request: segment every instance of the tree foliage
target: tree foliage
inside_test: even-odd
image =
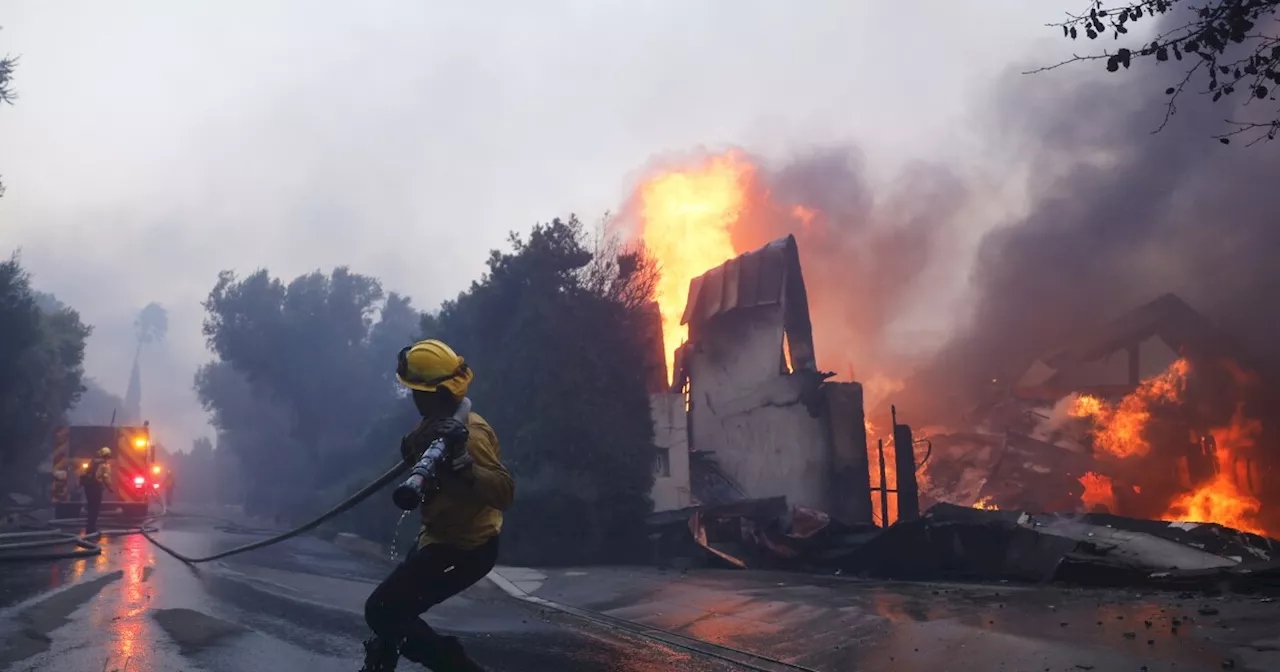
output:
[[[262,270],[243,279],[223,272],[206,302],[205,336],[218,359],[198,371],[195,388],[219,432],[215,454],[233,454],[241,471],[247,510],[262,515],[310,516],[361,488],[398,460],[399,438],[417,422],[417,412],[393,382],[397,351],[418,338],[441,338],[458,349],[477,373],[470,394],[478,411],[497,431],[506,463],[516,477],[516,498],[503,533],[504,554],[517,563],[587,562],[630,557],[644,540],[642,519],[650,510],[649,491],[653,483],[653,429],[645,383],[644,320],[653,296],[654,264],[606,237],[591,241],[576,219],[536,226],[526,239],[512,234],[507,251],[492,251],[485,276],[433,315],[418,315],[405,297],[383,293],[379,281],[344,269],[301,276],[287,285]],[[386,542],[393,538],[398,514],[387,495],[377,495],[337,520],[337,527]],[[194,453],[182,458],[183,470],[212,467]],[[408,524],[401,539],[413,538]]]
[[[1090,0],[1087,11],[1073,15],[1058,25],[1066,38],[1074,40],[1084,37],[1094,41],[1110,34],[1116,40],[1129,33],[1130,27],[1142,22],[1156,20],[1158,32],[1152,41],[1136,49],[1120,48],[1086,56],[1077,56],[1069,61],[1103,60],[1109,73],[1128,68],[1136,59],[1152,59],[1161,63],[1174,62],[1185,68],[1181,82],[1164,90],[1168,100],[1166,120],[1176,111],[1176,101],[1190,83],[1204,82],[1204,91],[1213,101],[1232,100],[1238,103],[1255,103],[1263,109],[1255,119],[1230,120],[1230,130],[1216,137],[1225,145],[1236,135],[1252,134],[1253,141],[1274,139],[1280,131],[1280,112],[1275,105],[1275,90],[1280,84],[1280,36],[1276,14],[1280,0],[1207,0],[1194,4],[1185,0],[1137,0],[1128,2],[1108,3],[1103,0]]]
[[[243,502],[245,494],[242,486],[244,475],[232,450],[217,450],[210,439],[203,437],[194,440],[190,452],[176,452],[171,456],[174,481],[174,497],[179,502],[203,504],[234,504]]]
[[[139,346],[163,341],[167,334],[168,326],[168,312],[163,306],[155,302],[151,302],[140,311],[134,322],[136,336]]]
[[[111,423],[113,417],[117,415],[124,407],[124,402],[121,397],[108,391],[95,380],[91,378],[86,378],[82,380],[83,391],[76,403],[69,410],[67,415],[68,421],[72,424],[95,425],[106,425]]]
[[[314,511],[316,490],[342,478],[361,457],[358,451],[370,424],[395,400],[394,354],[413,334],[419,316],[406,297],[384,293],[378,280],[339,268],[328,274],[313,272],[285,284],[262,270],[240,280],[231,272],[221,273],[205,304],[204,336],[219,360],[205,366],[196,375],[196,391],[219,433],[218,450],[229,450],[243,466],[250,509],[270,514]]]
[[[581,223],[574,219],[536,226],[527,239],[512,235],[509,252],[491,252],[486,275],[466,292],[423,321],[424,336],[444,339],[462,351],[477,373],[470,397],[499,433],[505,462],[515,475],[517,498],[503,532],[507,558],[530,563],[583,562],[629,556],[641,541],[642,517],[651,510],[653,435],[645,378],[647,362],[642,339],[643,308],[652,298],[654,267],[640,253],[604,244],[588,249]]]
[[[219,358],[199,371],[195,386],[219,433],[216,454],[233,453],[242,470],[246,505],[251,513],[303,517],[323,510],[370,482],[398,460],[399,438],[417,422],[417,412],[393,380],[396,353],[420,337],[440,338],[457,348],[477,373],[469,396],[498,433],[505,461],[515,475],[517,496],[504,528],[503,554],[512,562],[549,563],[631,558],[643,540],[642,517],[649,512],[654,450],[645,375],[649,366],[641,337],[657,271],[641,252],[625,249],[607,236],[591,241],[576,218],[535,227],[527,238],[511,235],[508,250],[491,252],[484,277],[429,317],[413,312],[408,299],[390,293],[384,301],[379,281],[340,269],[327,276],[315,272],[285,284],[262,271],[241,279],[224,272],[206,301],[205,337]],[[392,540],[399,512],[390,505],[389,494],[378,495],[336,520],[336,527],[382,541]],[[412,538],[413,521],[401,527],[401,542]]]
[[[10,85],[13,72],[17,62],[16,58],[6,56],[0,59],[0,104],[12,104],[17,97]],[[0,197],[4,196],[4,187],[3,182],[0,182]]]
[[[10,486],[20,487],[46,454],[47,442],[51,432],[82,393],[84,347],[91,329],[82,323],[77,312],[63,305],[52,297],[32,291],[28,275],[15,256],[0,265],[0,474],[12,475]]]

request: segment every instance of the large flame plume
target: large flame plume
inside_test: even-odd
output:
[[[663,324],[663,334],[669,375],[673,375],[674,350],[685,341],[686,331],[681,322],[688,296],[690,282],[696,277],[738,255],[731,241],[730,231],[742,215],[746,202],[746,192],[755,167],[739,154],[731,153],[709,158],[699,165],[656,175],[643,182],[637,192],[642,241],[658,261],[660,273],[655,292]]]
[[[680,323],[692,279],[733,258],[789,234],[796,236],[801,252],[819,369],[835,373],[835,380],[861,381],[868,409],[874,409],[885,396],[903,388],[903,378],[922,355],[921,346],[909,337],[887,335],[894,322],[917,307],[916,282],[928,266],[935,236],[957,217],[964,189],[942,171],[915,172],[898,188],[872,198],[873,190],[855,151],[834,148],[771,164],[737,149],[668,164],[639,181],[624,212],[660,269],[657,291],[669,371],[676,350],[688,335]]]

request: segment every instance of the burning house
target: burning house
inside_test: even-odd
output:
[[[816,366],[806,292],[795,239],[789,236],[735,258],[693,279],[681,322],[688,327],[688,340],[676,350],[671,390],[652,396],[658,454],[654,492],[655,511],[784,497],[787,504],[824,512],[847,524],[871,521],[861,388],[857,383],[833,383]]]
[[[1258,380],[1229,340],[1179,297],[1169,294],[1126,314],[1067,348],[1038,358],[1001,396],[973,410],[971,426],[963,431],[946,431],[930,438],[938,449],[928,472],[930,499],[1023,510],[1103,512],[1144,519],[1207,521],[1263,534],[1272,526],[1261,506],[1269,475],[1250,393]]]

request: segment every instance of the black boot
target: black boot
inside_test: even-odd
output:
[[[406,659],[423,664],[433,672],[484,672],[486,671],[469,657],[456,637],[440,637],[430,644],[407,640],[400,650]]]
[[[399,658],[398,643],[387,640],[375,636],[364,641],[365,660],[360,672],[394,672]]]

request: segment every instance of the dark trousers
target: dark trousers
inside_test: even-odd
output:
[[[445,657],[460,656],[461,650],[455,639],[444,637],[435,632],[420,616],[433,606],[463,591],[487,575],[496,564],[499,539],[495,536],[479,547],[468,550],[437,544],[429,545],[414,551],[374,590],[366,602],[365,614],[368,625],[378,637],[393,646],[395,642],[402,642],[400,652],[406,659],[430,666]]]
[[[86,515],[86,532],[90,533],[98,531],[98,519],[100,514],[104,493],[103,487],[99,484],[88,484],[84,488]]]

